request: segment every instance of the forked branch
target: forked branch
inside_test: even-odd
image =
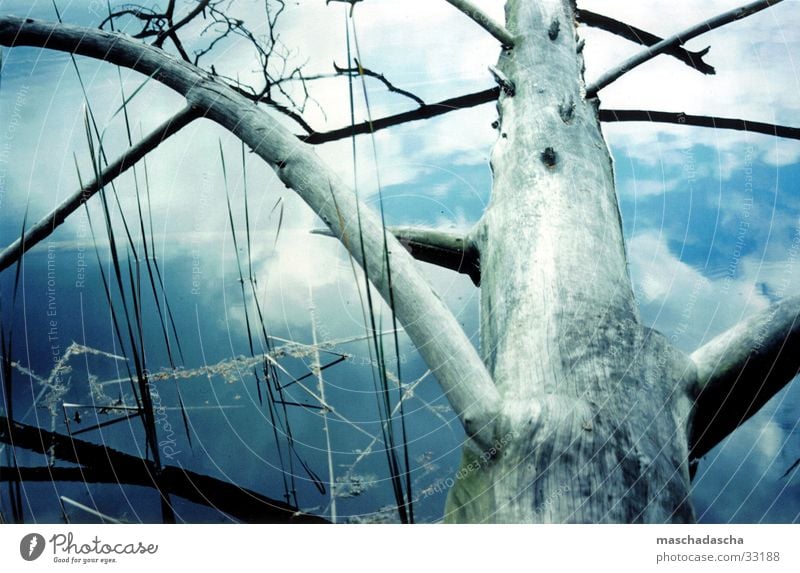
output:
[[[663,41],[663,38],[649,32],[604,15],[586,10],[579,9],[575,12],[578,22],[606,31],[641,45],[651,46]],[[690,51],[676,44],[663,52],[681,61],[704,74],[715,74],[715,68],[702,60],[709,50],[708,47],[699,52]]]
[[[780,302],[769,309],[738,324],[694,352],[691,357],[697,366],[698,374],[697,388],[692,389],[696,396],[690,431],[691,455],[695,458],[701,457],[760,409],[763,405],[795,377],[800,369],[800,296]]]
[[[374,78],[381,82],[390,92],[399,94],[413,100],[421,107],[426,103],[419,97],[413,93],[396,86],[387,79],[384,74],[372,70],[363,66],[359,63],[358,59],[354,59],[356,66],[349,68],[340,67],[334,62],[334,68],[337,75],[362,75]]]
[[[596,96],[597,92],[610,84],[629,71],[677,45],[684,44],[693,38],[702,34],[753,14],[782,2],[784,0],[759,0],[728,11],[706,20],[651,46],[628,59],[604,74],[592,84],[586,88],[586,96],[590,98]]]

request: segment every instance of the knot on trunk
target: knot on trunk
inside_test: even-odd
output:
[[[556,17],[551,23],[548,29],[548,36],[551,41],[555,41],[559,35],[560,27],[560,22]]]
[[[502,90],[504,94],[512,98],[516,92],[516,87],[513,81],[512,81],[500,70],[494,66],[489,66],[489,70],[496,82]]]
[[[557,160],[557,155],[555,151],[552,147],[547,147],[540,155],[541,160],[548,168],[552,168],[556,164]]]
[[[575,101],[571,98],[567,98],[560,104],[558,108],[559,114],[561,118],[564,123],[569,123],[572,119],[574,115],[575,107]]]

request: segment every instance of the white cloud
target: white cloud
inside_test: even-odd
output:
[[[769,420],[764,424],[759,433],[757,444],[758,450],[767,463],[771,463],[776,458],[783,448],[787,436],[777,423],[773,420]]]
[[[678,178],[655,180],[657,179],[633,178],[629,178],[623,180],[618,189],[619,196],[629,196],[633,198],[641,198],[661,195],[668,192],[681,189],[684,182],[682,179]]]
[[[653,231],[646,231],[632,238],[627,244],[632,278],[637,295],[643,306],[643,318],[650,321],[653,327],[665,334],[672,343],[686,350],[691,350],[751,314],[767,307],[770,301],[760,292],[756,283],[749,277],[744,278],[736,274],[711,279],[691,266],[683,262],[669,249],[665,237]]]
[[[762,157],[765,163],[777,167],[781,167],[797,163],[800,158],[800,142],[777,139],[774,143],[767,148]]]

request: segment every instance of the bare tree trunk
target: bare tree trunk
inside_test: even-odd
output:
[[[473,236],[481,257],[481,337],[483,357],[503,398],[505,414],[496,447],[481,455],[467,450],[448,501],[446,520],[461,522],[690,522],[687,422],[691,404],[684,387],[697,376],[693,362],[670,346],[662,336],[641,326],[628,274],[610,155],[600,131],[596,100],[585,100],[582,57],[576,35],[572,3],[567,0],[528,1],[510,0],[507,4],[507,26],[515,38],[514,48],[503,51],[498,64],[499,76],[509,82],[499,100],[500,133],[492,155],[494,182],[491,202]]]

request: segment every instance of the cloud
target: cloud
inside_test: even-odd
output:
[[[766,308],[769,302],[754,282],[735,273],[719,278],[709,278],[671,252],[665,236],[654,231],[644,231],[628,241],[628,252],[634,289],[640,302],[643,319],[668,337],[672,343],[687,351],[691,350],[738,322],[748,315]]]
[[[671,191],[680,189],[683,182],[684,181],[678,178],[655,180],[656,179],[633,178],[626,178],[618,188],[618,193],[622,196],[628,196],[634,199],[647,197],[658,196]]]
[[[782,476],[798,455],[792,439],[797,427],[794,404],[797,400],[798,388],[795,382],[779,393],[760,411],[728,437],[701,461],[697,477],[693,483],[693,499],[701,522],[767,523],[791,522],[797,519],[796,496],[798,486]]]
[[[775,167],[781,167],[797,163],[800,158],[800,142],[776,139],[773,145],[769,146],[763,155],[764,162]]]

